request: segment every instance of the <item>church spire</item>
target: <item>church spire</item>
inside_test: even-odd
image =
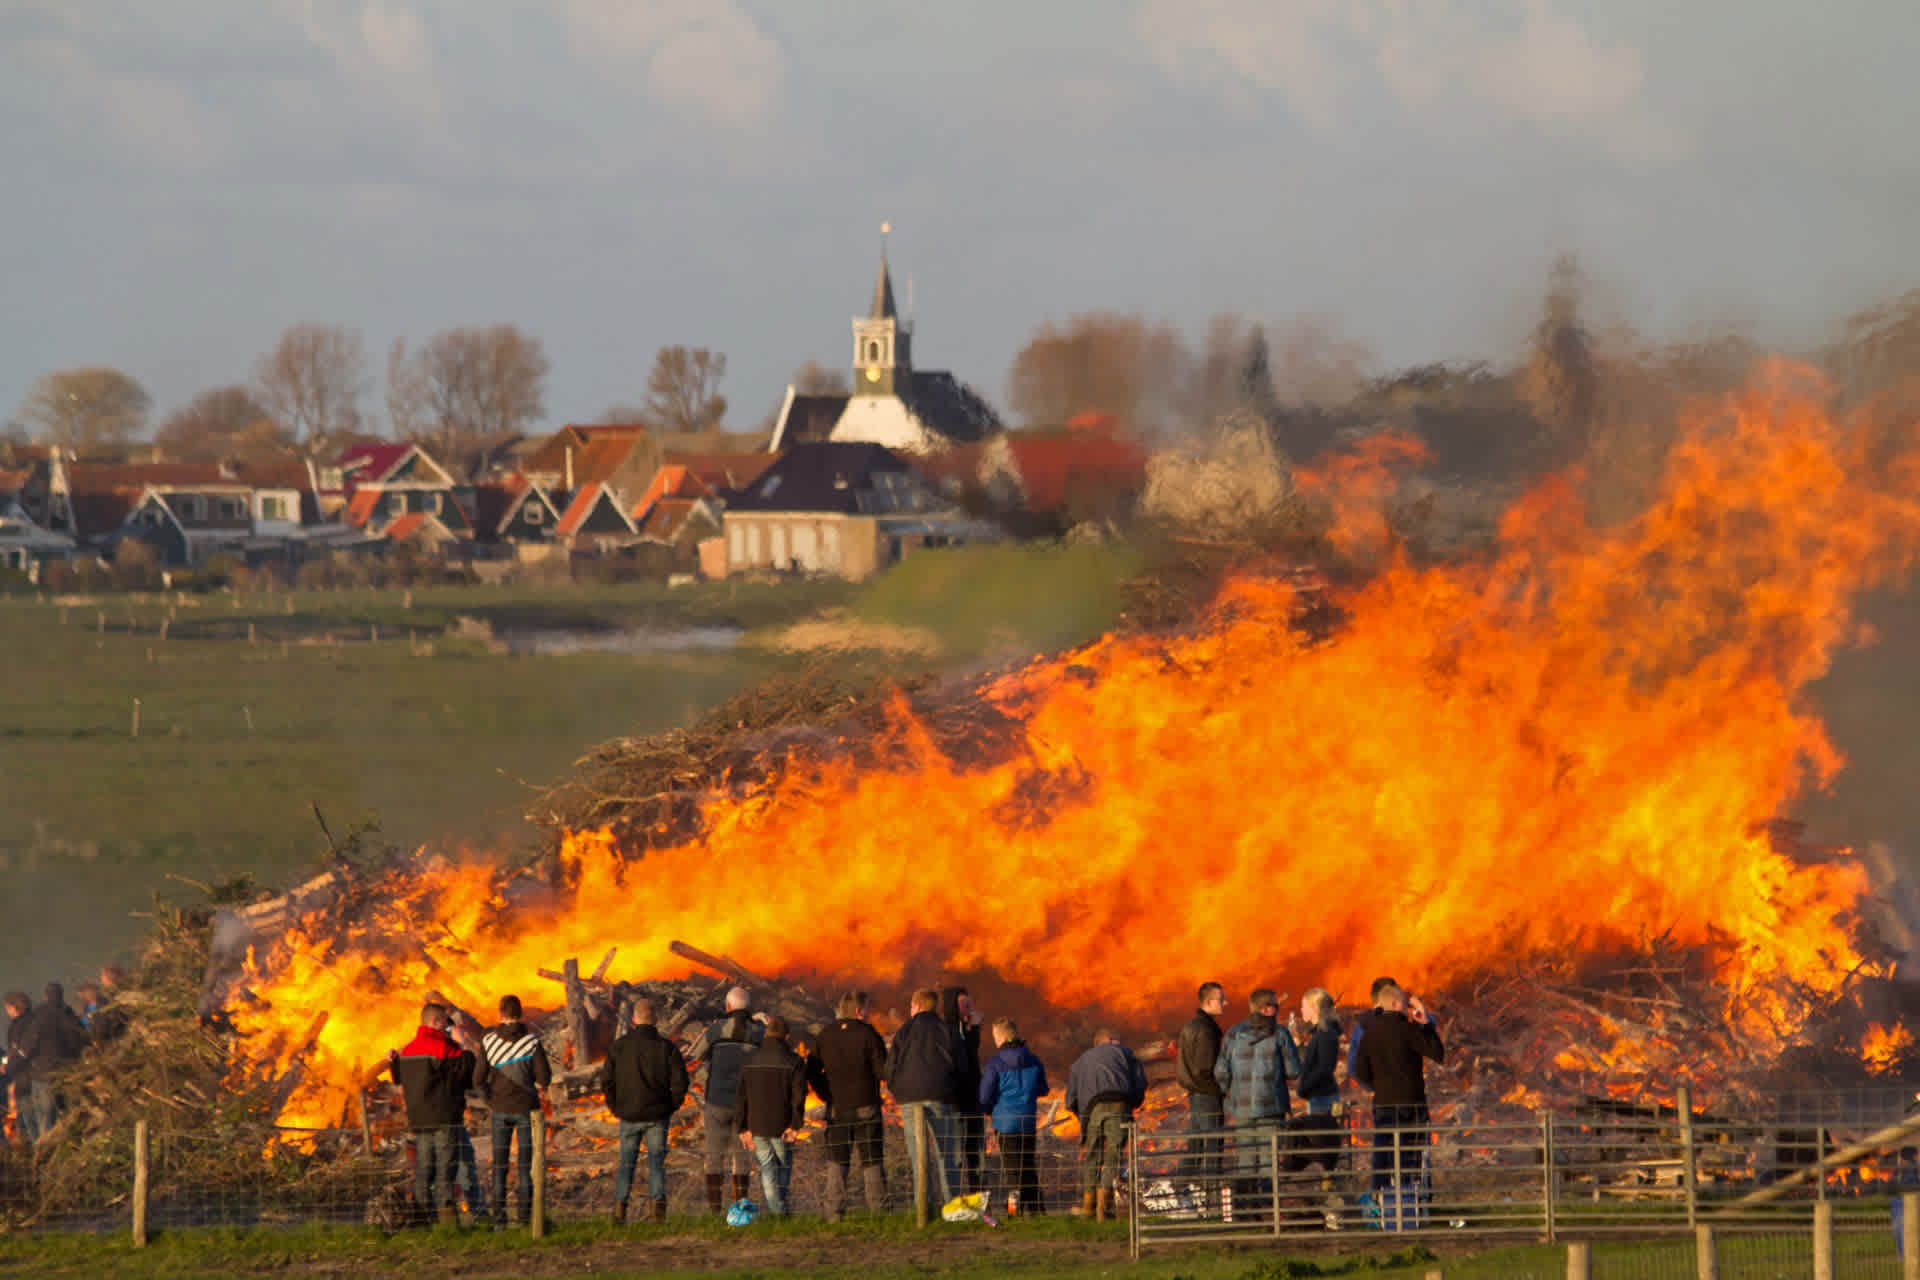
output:
[[[879,270],[875,285],[870,318],[876,320],[897,318],[897,313],[886,253],[886,238],[890,231],[890,223],[884,222],[880,225],[882,237]]]

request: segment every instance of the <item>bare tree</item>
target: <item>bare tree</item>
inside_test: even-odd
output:
[[[155,431],[155,445],[164,456],[182,461],[215,461],[229,459],[260,461],[291,456],[295,450],[293,432],[274,419],[246,386],[232,385],[207,390],[167,417]]]
[[[595,420],[599,423],[609,425],[643,423],[647,421],[648,413],[643,407],[622,403],[617,403],[607,407]]]
[[[359,402],[367,386],[365,353],[360,333],[340,326],[302,324],[287,329],[273,349],[257,361],[254,374],[260,400],[310,453],[320,451],[359,429]]]
[[[1142,317],[1108,313],[1074,315],[1064,326],[1043,325],[1016,356],[1009,376],[1011,406],[1031,425],[1057,425],[1084,411],[1108,412],[1127,427],[1148,432],[1171,425],[1179,417],[1190,386],[1190,358],[1178,332],[1167,326],[1151,324]]]
[[[417,361],[411,358],[405,338],[397,338],[389,348],[384,398],[391,435],[399,439],[411,439],[424,434],[427,421],[427,392],[423,373]]]
[[[791,381],[797,395],[850,395],[850,384],[848,375],[845,370],[825,367],[813,360],[808,360],[794,372]]]
[[[689,433],[720,427],[728,403],[718,390],[726,369],[726,355],[706,349],[674,345],[658,350],[648,380],[647,416],[662,432]]]
[[[17,414],[19,422],[33,432],[39,441],[84,454],[115,450],[123,446],[142,431],[151,402],[147,391],[131,376],[111,367],[89,366],[47,373],[37,380]]]
[[[550,366],[541,342],[510,324],[457,329],[440,332],[409,358],[399,343],[390,354],[388,388],[390,415],[394,415],[396,385],[401,391],[403,415],[395,415],[396,434],[428,438],[449,460],[481,443],[522,429],[544,414],[544,385]]]

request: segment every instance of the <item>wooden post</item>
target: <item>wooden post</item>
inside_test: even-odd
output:
[[[563,967],[566,1003],[566,1020],[571,1050],[571,1068],[576,1069],[585,1068],[589,1059],[589,1028],[585,1006],[585,990],[580,978],[578,958],[568,958]]]
[[[915,1201],[915,1221],[918,1228],[925,1228],[929,1222],[928,1201],[930,1173],[928,1165],[931,1130],[923,1107],[915,1106],[911,1123],[915,1126],[916,1142],[914,1148],[912,1175]]]
[[[369,642],[377,645],[379,638],[378,623],[370,623],[369,632]]]
[[[1543,1207],[1544,1237],[1548,1245],[1556,1242],[1556,1203],[1555,1199],[1556,1161],[1552,1115],[1550,1111],[1543,1110],[1541,1114],[1543,1167]]]
[[[141,715],[141,698],[135,697],[132,701],[130,736],[135,739],[139,738]]]
[[[170,627],[170,619],[162,619],[159,630],[159,638],[163,643],[167,640]]]
[[[1696,1262],[1697,1280],[1718,1280],[1717,1253],[1714,1230],[1711,1225],[1700,1225],[1695,1228],[1696,1246]]]
[[[1819,1177],[1816,1190],[1816,1200],[1822,1202],[1826,1201],[1828,1193],[1828,1177],[1824,1170],[1827,1156],[1826,1137],[1824,1123],[1816,1123],[1815,1143],[1816,1147],[1816,1166],[1823,1170]]]
[[[1901,1274],[1903,1280],[1920,1280],[1920,1193],[1907,1192],[1901,1196],[1902,1232]]]
[[[1567,1280],[1591,1280],[1592,1274],[1591,1245],[1587,1242],[1569,1242],[1567,1249]]]
[[[365,1087],[358,1089],[359,1111],[359,1119],[366,1155],[371,1158],[374,1153],[374,1142]]]
[[[1140,1254],[1140,1220],[1139,1131],[1130,1125],[1132,1131],[1128,1135],[1128,1186],[1129,1194],[1127,1207],[1129,1246],[1131,1259],[1138,1262]]]
[[[249,646],[254,646],[257,642],[257,638],[256,623],[249,620],[247,634],[247,642]]]
[[[1689,1086],[1681,1085],[1676,1089],[1676,1102],[1683,1161],[1682,1172],[1687,1224],[1690,1228],[1697,1225],[1698,1202],[1697,1155]]]
[[[138,1119],[134,1131],[134,1162],[132,1200],[132,1239],[134,1247],[146,1247],[148,1240],[149,1137],[148,1123],[145,1119]]]
[[[1273,1224],[1273,1234],[1277,1240],[1282,1235],[1281,1190],[1281,1169],[1280,1158],[1281,1150],[1280,1131],[1276,1128],[1270,1136],[1270,1186],[1272,1202]]]
[[[248,734],[251,735],[254,731],[254,722],[250,706],[243,705],[242,709],[244,720]]]
[[[103,609],[97,612],[97,633],[103,636],[105,625],[105,613]]]
[[[1812,1243],[1813,1247],[1813,1280],[1833,1280],[1834,1274],[1833,1229],[1833,1203],[1827,1200],[1816,1201],[1814,1208]]]
[[[532,1200],[529,1227],[531,1239],[542,1239],[546,1233],[546,1132],[544,1111],[537,1106],[531,1113],[532,1178]]]

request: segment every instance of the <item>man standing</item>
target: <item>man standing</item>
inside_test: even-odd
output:
[[[736,1105],[736,1123],[743,1144],[752,1150],[760,1171],[763,1194],[769,1211],[775,1217],[788,1216],[788,1191],[792,1167],[792,1142],[796,1131],[803,1127],[807,1091],[806,1064],[787,1044],[788,1025],[782,1017],[768,1017],[762,1043],[741,1069]]]
[[[925,987],[912,994],[909,1019],[894,1035],[888,1062],[888,1086],[900,1108],[910,1167],[923,1169],[929,1215],[936,1218],[960,1182],[955,1160],[954,1106],[963,1049],[953,1028],[937,1014],[938,992]]]
[[[30,1103],[33,1067],[27,1052],[28,1034],[32,1021],[32,1004],[29,996],[20,990],[6,993],[3,1004],[10,1020],[7,1033],[5,1069],[6,1090],[0,1093],[0,1116],[4,1116],[8,1095],[11,1095],[18,1139],[30,1148],[38,1139],[37,1114]]]
[[[697,1062],[706,1067],[703,1115],[706,1162],[706,1200],[710,1213],[723,1213],[726,1201],[748,1198],[750,1159],[739,1142],[734,1112],[741,1068],[761,1042],[765,1028],[748,1009],[750,996],[745,988],[736,986],[727,992],[724,1018],[709,1028]],[[723,1182],[731,1170],[731,1194],[723,1201]]]
[[[612,1219],[617,1226],[626,1223],[634,1169],[641,1144],[646,1146],[649,1164],[650,1219],[657,1222],[665,1221],[667,1202],[666,1160],[669,1118],[683,1105],[689,1086],[688,1070],[679,1049],[656,1029],[656,1006],[650,998],[640,997],[632,1003],[631,1030],[614,1041],[600,1074],[608,1109],[618,1118],[620,1142],[615,1182],[615,1204]]]
[[[464,1131],[465,1095],[473,1074],[474,1055],[458,1046],[448,1033],[450,1010],[442,1004],[430,1001],[422,1006],[417,1034],[403,1049],[389,1050],[388,1063],[392,1078],[401,1086],[416,1153],[414,1197],[418,1214],[436,1213],[442,1225],[458,1224],[455,1196],[456,1129]]]
[[[518,1221],[525,1223],[531,1220],[532,1135],[531,1114],[541,1107],[542,1094],[551,1081],[550,1062],[539,1038],[522,1022],[522,1005],[516,994],[502,997],[497,1007],[502,1021],[483,1035],[473,1084],[489,1104],[492,1163],[491,1203],[494,1220],[505,1225],[509,1159],[518,1135],[517,1182]]]
[[[955,1107],[956,1164],[962,1176],[954,1194],[967,1194],[984,1189],[985,1119],[977,1099],[982,1075],[981,1060],[982,1020],[965,986],[955,985],[944,988],[941,993],[941,1014],[953,1028],[960,1042]]]
[[[1370,985],[1369,996],[1371,1007],[1356,1018],[1350,1033],[1346,1058],[1348,1077],[1357,1079],[1358,1059],[1361,1042],[1370,1023],[1380,1012],[1383,995],[1386,991],[1397,987],[1395,980],[1387,976],[1376,977]]]
[[[88,1042],[86,1031],[78,1016],[66,1004],[63,984],[49,981],[45,988],[45,999],[27,1015],[27,1024],[20,1043],[20,1052],[28,1067],[25,1111],[30,1112],[35,1142],[44,1139],[52,1131],[61,1110],[52,1074],[79,1059]]]
[[[1177,1082],[1187,1094],[1189,1107],[1188,1129],[1197,1136],[1190,1139],[1183,1177],[1200,1185],[1210,1201],[1218,1199],[1215,1183],[1219,1175],[1220,1130],[1224,1127],[1224,1095],[1215,1073],[1223,1037],[1218,1020],[1227,1009],[1223,986],[1217,982],[1206,982],[1199,987],[1197,1011],[1178,1033]]]
[[[1063,1104],[1079,1120],[1083,1146],[1081,1213],[1105,1222],[1112,1214],[1112,1187],[1122,1167],[1127,1127],[1134,1110],[1144,1102],[1147,1085],[1144,1067],[1110,1030],[1097,1032],[1094,1045],[1076,1061],[1070,1071]]]
[[[840,1221],[846,1204],[850,1166],[855,1153],[859,1156],[867,1208],[878,1215],[886,1208],[881,1084],[886,1074],[886,1043],[868,1021],[869,993],[858,991],[843,994],[836,1006],[837,1020],[821,1031],[807,1065],[807,1079],[813,1090],[828,1106],[828,1122],[825,1139],[827,1163],[826,1220]]]
[[[1003,1187],[997,1199],[1011,1211],[1031,1215],[1044,1213],[1035,1162],[1038,1099],[1050,1091],[1044,1065],[1028,1048],[1012,1019],[1000,1018],[993,1025],[992,1032],[997,1052],[984,1069],[977,1097],[981,1106],[990,1116],[1000,1149]]]
[[[1270,1197],[1272,1132],[1284,1124],[1291,1108],[1289,1080],[1299,1078],[1301,1066],[1291,1029],[1277,1022],[1278,1000],[1272,988],[1258,988],[1249,996],[1249,1015],[1224,1037],[1214,1076],[1223,1090],[1226,1118],[1234,1131],[1235,1203],[1259,1203]]]
[[[1424,1061],[1443,1062],[1444,1047],[1427,1007],[1416,997],[1410,997],[1396,985],[1389,985],[1379,995],[1380,1008],[1369,1021],[1355,1061],[1355,1077],[1373,1092],[1373,1122],[1375,1133],[1372,1183],[1377,1189],[1422,1174],[1430,1138],[1428,1101],[1424,1081]]]

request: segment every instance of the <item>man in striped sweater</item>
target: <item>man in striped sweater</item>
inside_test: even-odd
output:
[[[540,1107],[543,1092],[551,1080],[550,1062],[539,1038],[522,1020],[523,1010],[517,995],[506,995],[499,1001],[500,1024],[484,1033],[473,1084],[487,1100],[491,1111],[492,1181],[491,1196],[494,1221],[504,1224],[508,1177],[508,1158],[517,1133],[517,1200],[521,1224],[530,1220],[532,1185],[531,1113]]]

